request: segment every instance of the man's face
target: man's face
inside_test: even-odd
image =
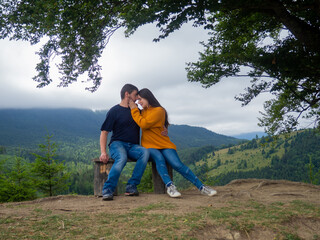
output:
[[[134,90],[134,92],[133,90],[131,94],[129,94],[129,99],[133,100],[135,102],[137,99],[137,92],[139,91]]]

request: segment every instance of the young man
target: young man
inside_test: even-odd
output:
[[[126,163],[128,158],[137,160],[133,173],[126,186],[126,191],[125,195],[130,196],[138,196],[137,186],[140,182],[149,158],[149,151],[139,145],[140,133],[140,129],[139,127],[132,118],[129,106],[129,100],[136,101],[137,97],[138,88],[130,84],[125,84],[121,90],[121,102],[110,109],[107,114],[106,118],[101,128],[100,143],[101,154],[100,161],[107,163],[109,158],[106,149],[108,133],[112,131],[112,136],[109,145],[109,152],[110,156],[115,161],[109,173],[108,178],[104,185],[102,190],[103,200],[113,200],[113,193],[115,190],[121,173]]]

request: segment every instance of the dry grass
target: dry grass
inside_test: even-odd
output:
[[[237,181],[222,187],[217,187],[218,195],[210,198],[199,194],[196,190],[184,191],[181,199],[172,199],[165,195],[145,194],[133,198],[122,196],[116,197],[114,201],[104,203],[101,199],[91,196],[62,196],[21,203],[0,204],[0,239],[89,239],[214,239],[218,240],[227,239],[233,240],[252,239],[294,240],[303,239],[313,240],[320,239],[320,187],[306,184],[283,181],[249,180]]]

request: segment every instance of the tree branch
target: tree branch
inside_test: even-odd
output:
[[[268,1],[264,1],[261,5],[262,8],[273,11],[268,11],[268,13],[273,15],[283,23],[287,28],[299,41],[312,50],[319,52],[320,50],[320,30],[308,24],[307,22],[303,21],[296,16],[292,15],[284,5],[278,0],[270,0]]]

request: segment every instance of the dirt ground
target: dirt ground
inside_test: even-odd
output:
[[[32,209],[25,207],[21,207],[17,208],[12,206],[36,204],[38,208],[45,210],[49,210],[54,213],[69,212],[76,212],[99,213],[103,212],[124,214],[137,208],[152,204],[163,203],[162,202],[175,204],[174,215],[182,215],[191,212],[195,212],[199,211],[199,207],[214,206],[215,208],[224,207],[231,201],[235,201],[244,202],[252,200],[265,204],[270,204],[276,202],[288,203],[296,200],[300,200],[320,207],[320,186],[295,182],[254,179],[248,179],[246,180],[236,180],[224,186],[219,186],[215,187],[218,193],[215,197],[210,197],[201,195],[198,190],[194,189],[186,191],[182,191],[182,197],[174,199],[165,194],[142,193],[137,197],[128,197],[123,195],[115,196],[113,201],[102,201],[102,199],[94,196],[79,196],[75,195],[59,196],[24,202],[0,204],[0,217],[5,217],[13,214],[17,214],[21,216],[29,215]],[[245,238],[235,233],[231,234],[228,230],[213,226],[205,231],[202,230],[201,233],[195,233],[198,239],[270,239],[271,233],[262,229],[256,229]],[[303,233],[310,231],[320,237],[320,218],[303,220],[296,219],[291,223],[293,228],[297,229],[305,239],[314,239],[310,236]],[[160,213],[172,212],[172,209],[153,209],[154,213]],[[214,238],[210,238],[214,235],[221,237]]]

